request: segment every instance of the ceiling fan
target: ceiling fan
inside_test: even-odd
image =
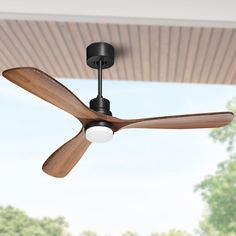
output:
[[[110,101],[102,96],[102,70],[111,67],[114,63],[114,49],[112,45],[102,42],[93,43],[87,47],[87,65],[98,70],[98,96],[90,101],[90,107],[87,106],[69,90],[60,83],[42,71],[38,69],[30,67],[24,67],[14,68],[6,70],[2,73],[7,79],[35,95],[56,106],[71,114],[79,120],[82,124],[82,129],[76,136],[67,142],[54,152],[45,162],[42,168],[48,174],[55,177],[65,177],[81,158],[92,142],[105,142],[111,140],[114,133],[122,129],[133,128],[171,129],[184,129],[221,127],[227,125],[233,120],[234,116],[233,112],[221,112],[193,114],[170,116],[135,119],[122,119],[112,116],[110,109]]]

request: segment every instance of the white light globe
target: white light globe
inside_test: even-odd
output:
[[[87,140],[91,142],[101,143],[106,142],[111,140],[113,136],[113,130],[105,126],[91,126],[93,127],[89,127],[85,132]]]

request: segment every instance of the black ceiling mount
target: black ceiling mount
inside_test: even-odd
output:
[[[98,112],[111,116],[112,114],[110,110],[110,103],[108,99],[102,97],[102,69],[105,69],[111,67],[114,63],[114,54],[115,54],[113,46],[107,43],[103,42],[97,42],[90,44],[87,48],[87,65],[94,69],[98,69],[98,93],[97,97],[91,100],[90,103],[90,108]]]
[[[99,60],[100,61],[102,61],[102,69],[105,69],[111,67],[114,63],[114,54],[115,54],[113,46],[107,43],[103,42],[98,42],[90,44],[87,48],[87,65],[92,68],[97,69],[98,69]]]

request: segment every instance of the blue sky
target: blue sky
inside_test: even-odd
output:
[[[1,145],[0,156],[0,205],[6,205],[11,204],[24,210],[31,215],[36,217],[64,215],[70,225],[71,231],[76,235],[83,230],[90,229],[102,234],[118,235],[127,230],[133,230],[144,236],[156,231],[165,231],[175,227],[193,232],[206,207],[202,201],[199,193],[193,193],[194,185],[198,183],[208,174],[214,172],[218,163],[228,157],[223,145],[213,143],[208,136],[210,129],[198,130],[148,130],[134,129],[124,130],[116,134],[111,142],[103,144],[93,144],[70,174],[65,179],[58,179],[48,176],[42,172],[41,165],[52,152],[77,133],[81,127],[77,120],[70,115],[34,96],[1,77],[0,80],[1,129],[0,141]],[[225,103],[236,94],[234,86],[160,83],[104,81],[104,96],[110,100],[113,115],[122,118],[134,118],[217,111],[225,111]],[[87,104],[91,98],[95,97],[97,92],[97,82],[93,80],[64,80],[59,80],[69,88]]]

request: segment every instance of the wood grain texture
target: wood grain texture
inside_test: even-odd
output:
[[[27,68],[21,67],[23,68],[15,68],[7,70],[3,72],[3,76],[7,78],[10,81],[23,88],[29,92],[56,106],[80,119],[82,122],[87,119],[95,119],[100,118],[100,114],[93,111],[84,104],[69,90],[60,83],[45,73],[39,70],[34,68],[26,67]]]
[[[90,44],[96,41],[105,41],[114,45],[116,52],[115,65],[111,68],[104,71],[104,78],[112,80],[128,80],[191,83],[230,84],[236,84],[236,38],[235,29],[231,28],[221,28],[173,26],[159,25],[140,25],[97,23],[41,21],[11,20],[0,19],[0,51],[1,55],[0,66],[0,70],[5,70],[12,67],[35,67],[45,71],[53,77],[74,78],[96,79],[97,75],[96,71],[88,67],[86,63],[86,47]]]
[[[115,123],[114,125],[118,131],[120,129],[133,128],[141,128],[164,129],[184,129],[207,128],[213,128],[222,127],[228,124],[232,121],[234,117],[233,113],[229,112],[218,112],[214,113],[208,113],[192,114],[172,116],[158,117],[140,119],[128,120],[124,120],[120,123]]]
[[[167,128],[171,129],[190,128],[208,128],[219,127],[228,124],[233,118],[233,114],[229,112],[221,113],[208,113],[177,116],[161,117],[142,119],[125,120],[110,116],[94,111],[88,107],[77,97],[73,93],[60,83],[42,71],[29,67],[15,68],[4,71],[3,74],[7,79],[31,93],[56,106],[78,118],[82,122],[83,126],[92,121],[107,121],[111,123],[115,132],[122,128]]]
[[[66,143],[58,149],[47,159],[42,168],[45,173],[52,176],[61,178],[66,176],[82,157],[85,152],[91,144],[86,138],[83,130],[81,130],[80,133]]]
[[[95,121],[121,122],[121,119],[103,114],[95,111],[86,106],[82,101],[63,85],[53,78],[44,72],[38,69],[30,67],[23,67],[19,68],[15,68],[9,69],[3,72],[3,76],[7,78],[10,81],[31,93],[54,105],[71,114],[80,120],[83,125],[85,125],[90,122]]]

